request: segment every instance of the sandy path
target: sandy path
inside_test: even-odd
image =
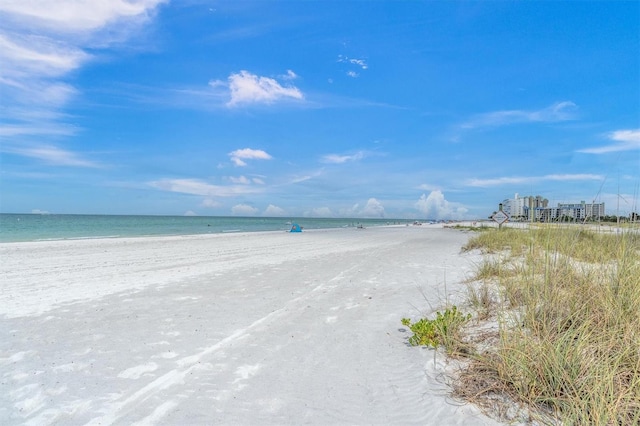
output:
[[[473,407],[448,400],[440,375],[443,367],[441,356],[434,367],[432,350],[408,347],[400,317],[419,315],[413,306],[428,312],[442,303],[446,293],[460,293],[462,280],[477,257],[458,253],[467,236],[459,231],[424,226],[304,232],[300,234],[277,233],[0,244],[2,291],[0,298],[0,424],[494,424]]]

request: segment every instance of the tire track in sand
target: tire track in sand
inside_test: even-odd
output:
[[[264,324],[282,317],[291,315],[292,307],[301,310],[307,305],[301,301],[309,298],[315,293],[329,287],[331,282],[341,277],[356,266],[348,269],[332,279],[315,287],[304,294],[287,302],[284,306],[255,321],[248,326],[240,329],[213,345],[193,355],[184,357],[177,361],[179,367],[164,374],[146,385],[122,401],[115,403],[103,410],[106,414],[91,420],[87,425],[97,425],[114,424],[135,410],[140,405],[152,397],[157,393],[174,385],[183,384],[191,373],[200,367],[200,361],[205,357],[214,353],[231,344],[250,336],[251,331]]]

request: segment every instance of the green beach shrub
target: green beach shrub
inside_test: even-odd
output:
[[[471,314],[463,315],[455,305],[442,312],[436,312],[436,319],[431,319],[423,318],[413,323],[407,317],[401,320],[402,324],[408,327],[414,333],[409,339],[409,343],[414,346],[427,346],[435,348],[439,346],[444,346],[448,353],[453,353],[460,352],[460,341],[459,336],[460,330],[463,324],[470,320]]]

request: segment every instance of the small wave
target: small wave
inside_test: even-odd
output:
[[[103,236],[87,236],[71,237],[49,238],[37,239],[33,241],[41,241],[43,242],[50,241],[75,240],[81,240],[100,239],[104,239],[119,238],[122,236],[118,235],[107,235]]]

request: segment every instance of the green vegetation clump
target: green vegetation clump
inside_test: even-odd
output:
[[[414,334],[409,339],[410,344],[416,346],[429,346],[435,348],[442,346],[451,354],[459,352],[464,352],[460,344],[461,340],[459,335],[462,325],[471,319],[471,314],[466,315],[462,314],[455,305],[442,312],[436,312],[436,319],[431,319],[423,318],[413,323],[407,317],[401,320],[402,324],[408,327]]]
[[[490,231],[494,229],[492,226],[486,226],[483,224],[479,226],[477,226],[461,225],[458,224],[453,226],[449,225],[445,226],[445,228],[454,228],[452,229],[471,231],[477,232]]]
[[[556,225],[520,230],[510,228],[482,233],[471,239],[465,249],[480,249],[490,258],[478,267],[476,279],[482,287],[469,293],[469,303],[476,307],[489,282],[493,284],[500,300],[483,304],[494,312],[486,315],[497,322],[499,337],[491,347],[474,356],[468,369],[461,374],[456,389],[457,395],[486,406],[496,413],[496,401],[508,400],[528,408],[530,415],[544,423],[607,425],[640,424],[640,234],[637,229],[617,234],[603,233],[581,227]]]

